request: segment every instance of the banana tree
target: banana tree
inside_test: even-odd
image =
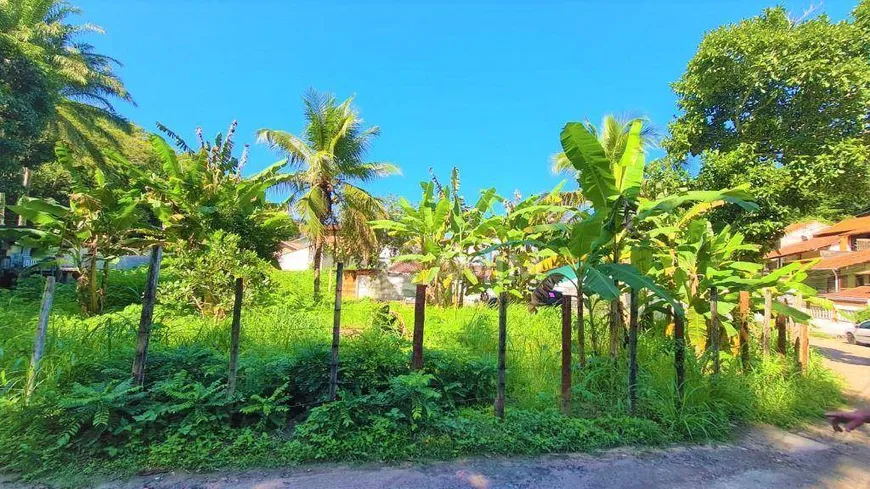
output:
[[[79,301],[85,313],[92,314],[100,312],[105,301],[109,262],[119,256],[140,249],[141,238],[147,231],[146,227],[136,225],[143,215],[138,212],[142,204],[139,194],[123,185],[124,178],[104,167],[81,165],[73,159],[68,148],[59,143],[55,151],[57,160],[68,169],[73,177],[69,208],[47,199],[22,197],[16,205],[8,208],[33,224],[35,228],[0,228],[0,236],[14,239],[25,246],[35,248],[38,254],[46,258],[38,266],[59,265],[68,257],[79,274],[77,288]],[[98,263],[103,260],[102,279],[98,278]]]

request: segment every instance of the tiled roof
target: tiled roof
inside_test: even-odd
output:
[[[778,250],[774,250],[766,255],[766,258],[771,259],[805,252],[824,248],[838,242],[841,237],[834,235],[836,236],[827,236],[814,238],[783,247]]]
[[[397,262],[390,265],[387,270],[388,273],[399,274],[411,274],[416,273],[422,270],[422,266],[417,262]]]
[[[823,294],[824,298],[832,300],[841,300],[862,302],[870,300],[870,285],[844,289],[834,293]]]
[[[865,263],[870,263],[870,250],[863,250],[865,251],[847,252],[825,258],[811,268],[814,270],[836,270],[850,266]]]
[[[817,237],[835,235],[849,235],[866,233],[870,233],[870,216],[863,216],[844,220],[837,223],[814,234]]]

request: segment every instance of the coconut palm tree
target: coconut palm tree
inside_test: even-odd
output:
[[[314,245],[314,297],[320,296],[320,274],[323,251],[329,237],[333,246],[339,240],[354,244],[354,251],[359,259],[377,251],[377,238],[369,222],[385,217],[385,209],[381,201],[367,192],[359,184],[400,172],[396,166],[386,163],[365,161],[365,156],[373,140],[379,133],[379,127],[364,128],[363,123],[350,98],[340,103],[331,95],[310,90],[303,98],[304,113],[307,123],[301,134],[297,136],[285,131],[270,129],[257,130],[258,140],[288,159],[296,169],[277,190],[289,192],[287,203],[302,223],[303,231]]]
[[[83,34],[104,32],[100,27],[89,24],[76,25],[68,22],[70,16],[80,14],[81,10],[62,0],[0,0],[0,44],[19,53],[44,72],[57,94],[55,115],[49,123],[48,132],[51,139],[59,139],[86,150],[95,157],[100,158],[96,145],[92,141],[93,135],[111,143],[113,139],[111,132],[104,129],[105,124],[126,130],[130,128],[128,122],[116,112],[113,102],[118,99],[135,104],[130,94],[114,70],[120,63],[113,58],[95,52],[94,46],[80,39]]]

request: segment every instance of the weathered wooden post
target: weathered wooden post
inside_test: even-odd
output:
[[[632,414],[636,411],[637,395],[637,352],[638,330],[638,292],[633,286],[630,290],[629,321],[629,392],[629,410]]]
[[[750,302],[750,295],[748,291],[740,291],[738,302],[738,327],[741,362],[744,373],[751,369],[749,354],[750,353],[749,346],[750,339],[749,328]]]
[[[766,288],[764,291],[764,315],[762,331],[762,350],[765,358],[769,356],[770,352],[770,342],[771,332],[770,323],[772,319],[772,294],[770,289]]]
[[[138,331],[137,347],[132,370],[132,377],[137,385],[142,386],[144,383],[148,346],[150,338],[153,315],[156,297],[156,293],[162,256],[162,246],[156,245],[151,247],[151,251],[148,274],[143,297],[143,304]]]
[[[229,360],[227,394],[229,398],[232,398],[235,392],[238,367],[239,348],[240,338],[240,321],[244,287],[242,277],[235,278],[235,291],[231,330],[231,346]]]
[[[802,373],[806,373],[809,361],[809,335],[808,324],[803,323],[799,325],[799,337],[800,345],[798,362]]]
[[[786,315],[778,314],[775,321],[776,325],[777,333],[777,350],[780,355],[786,355],[787,335],[787,326]]]
[[[46,280],[38,322],[33,353],[28,372],[24,396],[26,402],[30,397],[34,390],[42,356],[43,356],[47,331],[47,327],[55,289],[55,278],[49,275]]]
[[[336,281],[333,328],[331,358],[329,386],[329,400],[336,400],[338,384],[339,352],[342,298],[343,278],[343,263],[339,262],[336,267]]]
[[[414,325],[412,341],[412,359],[411,366],[413,370],[418,370],[422,368],[423,364],[423,346],[425,317],[426,297],[427,285],[423,284],[417,284],[416,289],[414,313]]]
[[[6,202],[6,198],[5,193],[1,192],[0,193],[0,226],[5,226],[5,220]]]
[[[578,344],[578,367],[581,368],[585,365],[586,358],[585,347],[584,315],[583,290],[582,281],[579,277],[578,279],[577,288],[577,322]]]
[[[710,346],[713,363],[713,374],[718,374],[720,370],[719,345],[720,333],[718,311],[718,291],[715,285],[710,288],[710,309],[711,313],[710,334]]]
[[[561,307],[562,330],[561,335],[562,342],[561,371],[561,409],[564,414],[570,414],[571,395],[571,365],[572,361],[571,348],[571,296],[564,295],[562,298]]]
[[[674,355],[676,378],[678,398],[678,403],[681,405],[684,393],[685,371],[685,325],[683,316],[673,312],[674,326],[675,351]]]
[[[500,418],[504,418],[505,411],[506,381],[506,331],[507,309],[507,293],[502,291],[499,295],[498,307],[499,305],[498,326],[498,369],[497,392],[496,399],[494,405],[495,415]]]

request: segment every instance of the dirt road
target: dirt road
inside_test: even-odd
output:
[[[680,447],[662,450],[618,450],[596,455],[569,455],[528,458],[479,458],[439,463],[390,466],[372,465],[358,466],[336,465],[320,465],[282,470],[221,473],[207,475],[170,473],[105,484],[100,489],[242,489],[283,489],[404,488],[412,489],[581,488],[702,488],[729,489],[783,488],[793,489],[821,487],[843,489],[870,488],[870,438],[866,431],[835,435],[829,427],[821,422],[798,433],[790,433],[771,427],[757,427],[746,431],[734,445]],[[870,405],[870,347],[851,346],[840,340],[813,339],[812,343],[827,359],[828,364],[845,378],[849,387],[847,393],[853,405]],[[14,487],[0,482],[1,489]]]

